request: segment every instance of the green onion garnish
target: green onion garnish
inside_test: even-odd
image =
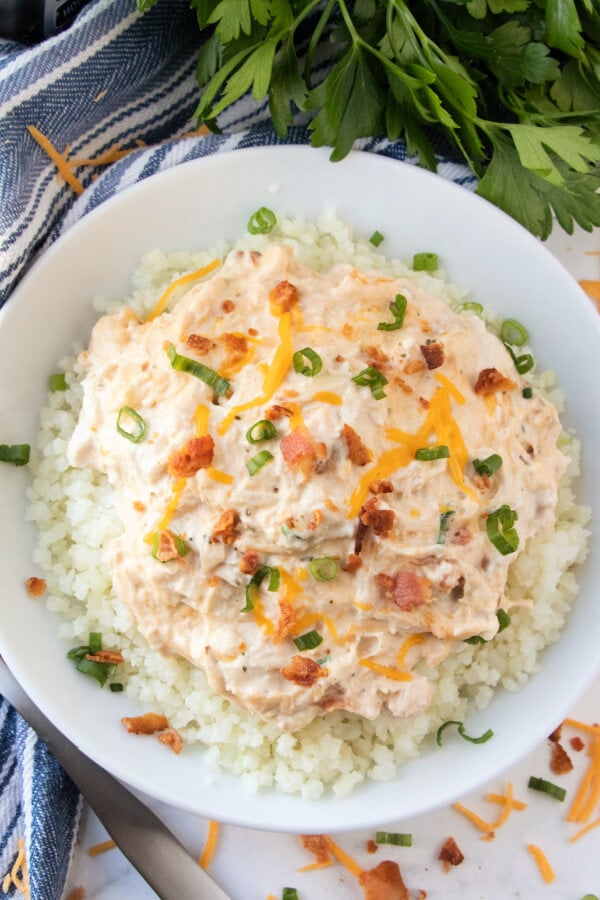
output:
[[[103,649],[102,644],[102,634],[97,632],[93,632],[89,634],[89,654],[94,655],[98,653]]]
[[[464,639],[464,642],[471,645],[475,645],[487,643],[487,640],[480,635],[475,635],[468,638],[469,639]]]
[[[117,667],[116,663],[103,663],[87,659],[84,657],[79,660],[77,666],[77,670],[84,674],[89,675],[97,680],[102,688],[110,676],[115,674]]]
[[[284,887],[282,893],[282,900],[299,900],[296,888]]]
[[[78,660],[82,658],[87,654],[89,654],[90,650],[89,646],[85,645],[81,645],[68,651],[67,656],[68,659],[76,659]]]
[[[311,561],[309,565],[309,569],[312,576],[319,582],[325,582],[333,580],[339,572],[339,566],[336,560],[331,557],[324,557],[322,558],[316,558]]]
[[[493,454],[483,460],[477,459],[473,459],[473,466],[477,474],[481,476],[491,476],[500,469],[503,463],[502,457],[498,454]]]
[[[415,450],[415,459],[422,461],[432,461],[447,458],[450,456],[449,448],[445,445],[438,445],[436,446],[426,447]]]
[[[587,894],[580,899],[582,900],[600,900],[597,895],[589,894]]]
[[[436,271],[439,267],[439,260],[437,254],[429,252],[422,252],[414,255],[413,260],[413,271]]]
[[[510,345],[505,343],[504,345],[507,350],[508,351],[519,374],[524,374],[533,369],[535,364],[533,356],[530,354],[525,354],[518,356],[515,354]]]
[[[247,224],[247,230],[252,234],[268,234],[272,231],[276,224],[276,217],[273,211],[265,207],[260,207],[250,218]]]
[[[381,831],[376,833],[375,840],[377,844],[386,844],[398,846],[411,847],[412,845],[412,834],[406,833],[397,833]]]
[[[246,462],[246,467],[250,477],[252,477],[269,462],[274,459],[273,454],[266,450],[262,450],[257,454]]]
[[[294,371],[307,377],[314,377],[322,370],[322,359],[311,347],[306,347],[301,350],[297,351],[293,355],[293,365]],[[308,359],[309,365],[304,363],[304,358]]]
[[[441,545],[445,543],[446,539],[446,535],[449,518],[455,513],[455,510],[447,510],[440,514],[440,519],[438,536],[436,542],[436,543]]]
[[[457,313],[473,313],[474,315],[481,316],[483,312],[483,306],[479,303],[474,301],[470,301],[462,304],[457,308]]]
[[[565,799],[567,793],[565,789],[541,778],[531,776],[528,783],[528,787],[541,792],[545,793],[561,802]]]
[[[498,619],[499,624],[498,633],[499,633],[506,629],[511,623],[511,618],[509,614],[501,608],[497,610],[496,615]]]
[[[173,534],[175,548],[179,557],[183,557],[187,554],[189,547],[183,539],[177,535]],[[159,534],[157,531],[153,537],[153,544],[151,554],[153,558],[158,559],[159,539]]]
[[[500,331],[500,337],[503,342],[515,346],[521,346],[527,342],[529,338],[529,334],[527,330],[521,323],[514,319],[506,319],[502,324]]]
[[[269,591],[278,591],[280,583],[280,573],[278,568],[265,565],[259,568],[250,580],[246,588],[245,597],[246,602],[241,611],[250,611],[254,609],[254,605],[258,595],[259,588],[265,578],[269,577],[268,588]]]
[[[216,393],[221,396],[227,393],[230,389],[230,385],[229,381],[210,368],[195,360],[185,356],[178,354],[173,344],[169,343],[166,351],[173,368],[177,370],[186,372],[196,377],[210,387]]]
[[[533,394],[533,391],[531,387],[527,387],[522,390],[522,394],[523,398],[528,399],[532,398]]]
[[[485,743],[493,737],[494,732],[490,729],[488,730],[478,737],[472,737],[466,734],[464,729],[464,725],[462,722],[454,720],[449,720],[441,725],[437,732],[436,739],[438,745],[442,747],[442,736],[445,729],[451,725],[456,725],[458,729],[458,732],[463,739],[476,744]]]
[[[394,319],[393,323],[378,323],[378,330],[389,331],[395,331],[403,326],[407,305],[407,298],[401,294],[397,294],[393,302],[389,305],[389,309]]]
[[[30,445],[26,444],[9,445],[7,444],[0,444],[0,461],[14,464],[16,466],[24,466],[29,462],[30,456]]]
[[[246,437],[249,443],[254,444],[274,438],[276,435],[276,429],[274,425],[271,421],[262,419],[258,421],[247,430]]]
[[[323,637],[314,630],[312,630],[294,639],[294,643],[299,650],[307,650],[314,649],[322,643]]]
[[[519,545],[519,535],[514,527],[519,515],[506,504],[489,514],[486,520],[486,529],[489,540],[502,555],[507,555],[516,551]]]
[[[139,443],[144,439],[146,432],[146,424],[144,420],[132,407],[124,406],[119,411],[116,422],[116,431],[133,443]],[[126,420],[131,420],[135,426],[135,430],[128,431],[124,426]]]
[[[327,656],[320,658],[317,660],[317,664],[321,666],[330,661],[331,657],[332,656],[328,655]]]
[[[123,684],[118,682],[112,682],[109,686],[111,692],[121,692],[125,689],[124,688]]]
[[[384,241],[384,236],[377,230],[369,238],[370,243],[376,247],[377,247]]]
[[[65,391],[67,388],[65,373],[59,373],[55,374],[52,374],[49,379],[49,385],[50,391],[54,392],[59,391]]]
[[[374,399],[379,400],[386,397],[383,387],[388,382],[384,375],[375,367],[369,366],[352,378],[353,382],[361,386],[368,386],[371,390]]]

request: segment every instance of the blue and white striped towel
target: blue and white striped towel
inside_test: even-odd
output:
[[[162,0],[146,14],[137,13],[134,0],[92,0],[69,30],[31,49],[0,39],[0,306],[4,303],[34,257],[87,212],[127,186],[187,160],[225,150],[282,142],[270,128],[267,102],[244,97],[220,117],[221,135],[180,138],[194,129],[193,114],[198,99],[195,76],[198,30],[187,0]],[[0,886],[17,858],[19,836],[24,837],[33,900],[58,900],[62,895],[78,826],[79,801],[76,790],[37,738],[2,700],[0,707]],[[33,124],[63,153],[68,146],[70,158],[94,158],[116,145],[124,149],[142,142],[147,146],[113,164],[96,179],[97,168],[82,166],[76,173],[86,190],[78,199],[68,185],[57,176],[55,166],[26,129]],[[467,168],[439,155],[439,174],[474,189],[475,179]],[[381,139],[364,139],[357,147],[405,161],[405,145]],[[305,126],[291,127],[285,143],[307,143],[309,139]],[[16,888],[9,888],[8,897],[16,895]]]

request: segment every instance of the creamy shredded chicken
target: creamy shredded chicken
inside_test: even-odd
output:
[[[490,640],[497,631],[508,567],[530,538],[553,525],[558,481],[567,461],[555,445],[561,428],[554,408],[540,396],[522,397],[524,384],[505,348],[477,316],[461,316],[410,281],[339,265],[324,275],[297,263],[289,246],[272,244],[264,253],[233,251],[213,276],[192,288],[172,310],[143,323],[128,309],[100,319],[81,361],[85,369],[83,409],[69,448],[70,463],[103,471],[114,489],[124,531],[109,550],[114,588],[151,645],[167,655],[181,655],[206,672],[211,687],[284,730],[296,730],[331,709],[342,709],[374,720],[384,709],[397,718],[414,715],[429,706],[430,683],[414,669],[422,659],[432,666],[474,634]],[[517,514],[518,550],[503,555],[489,538],[487,519],[503,506]],[[499,454],[503,465],[490,476],[475,473],[472,460]],[[264,419],[276,435],[252,444],[246,432]],[[182,357],[202,364],[212,386],[173,361]],[[396,322],[398,294],[407,300],[402,327],[383,331],[377,325]],[[296,365],[312,372],[316,353],[323,366],[314,376],[295,370],[292,353],[307,349]],[[417,451],[443,447],[440,459],[419,459]],[[306,650],[294,641],[310,632],[317,645]],[[271,456],[261,467],[248,462],[264,450]],[[316,580],[311,570],[335,576],[325,581]],[[127,410],[133,410],[145,425],[145,434]]]

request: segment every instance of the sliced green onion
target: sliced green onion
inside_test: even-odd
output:
[[[529,788],[545,793],[561,802],[565,799],[567,793],[565,789],[550,782],[544,779],[531,776],[528,783]]]
[[[299,650],[307,650],[314,649],[322,643],[323,639],[321,635],[316,630],[312,630],[302,635],[301,635],[294,639],[294,643]]]
[[[378,323],[378,330],[387,331],[395,331],[403,326],[407,305],[407,300],[405,296],[401,294],[397,294],[393,302],[389,305],[389,309],[395,320],[391,323]]]
[[[269,462],[274,459],[273,454],[266,450],[262,450],[257,454],[246,462],[246,467],[250,477],[252,477]]]
[[[412,834],[406,833],[397,833],[381,831],[376,833],[375,840],[377,844],[385,844],[398,846],[411,847],[412,845]]]
[[[65,391],[67,388],[65,373],[57,373],[51,375],[49,379],[49,385],[50,391],[54,392],[61,391]]]
[[[449,720],[441,725],[437,732],[436,739],[438,745],[442,747],[442,736],[444,731],[448,726],[455,725],[458,727],[458,732],[463,739],[472,743],[478,744],[485,743],[493,737],[494,732],[490,729],[488,730],[478,737],[472,737],[466,734],[464,729],[464,725],[462,722],[454,720]]]
[[[535,362],[533,356],[530,354],[525,354],[518,356],[515,354],[510,345],[505,343],[504,345],[507,350],[508,351],[519,374],[524,374],[533,369]]]
[[[276,217],[273,211],[265,207],[260,207],[250,218],[247,224],[247,230],[252,234],[268,234],[272,231],[276,224]]]
[[[89,654],[89,645],[84,645],[86,646],[81,645],[68,651],[67,656],[68,659],[79,659],[83,658],[87,654]]]
[[[184,557],[187,553],[189,549],[188,545],[182,538],[177,535],[173,534],[175,548],[179,557]],[[158,559],[159,539],[159,533],[155,532],[153,539],[153,544],[151,554],[153,558]]]
[[[296,888],[284,887],[282,893],[282,900],[299,900]]]
[[[519,545],[519,535],[514,527],[519,515],[506,504],[489,514],[486,520],[486,529],[489,540],[502,555],[507,555],[516,551]]]
[[[118,682],[112,682],[109,686],[111,692],[121,692],[125,689],[124,688],[123,684]]]
[[[352,378],[353,382],[361,386],[368,386],[371,390],[374,399],[379,400],[387,397],[382,387],[388,383],[387,378],[375,367],[369,366]]]
[[[369,239],[370,243],[376,247],[377,247],[384,241],[384,236],[376,229]]]
[[[532,398],[533,394],[533,391],[531,387],[527,387],[522,390],[522,394],[523,398],[528,399]]]
[[[311,561],[309,565],[309,569],[312,576],[319,582],[327,582],[333,580],[337,575],[339,570],[339,566],[336,560],[331,557],[326,557],[322,558],[316,558]]]
[[[94,655],[98,653],[102,650],[102,634],[97,632],[93,632],[89,634],[89,654]]]
[[[582,900],[600,900],[597,895],[590,894],[586,894],[585,896],[580,899]]]
[[[483,307],[480,303],[473,301],[469,301],[460,305],[457,309],[457,313],[472,313],[477,316],[481,317],[483,313]]]
[[[477,459],[473,459],[473,466],[477,474],[481,476],[491,476],[500,469],[503,463],[502,457],[498,454],[493,454],[483,460]]]
[[[96,679],[99,683],[102,688],[110,676],[115,674],[117,667],[116,663],[103,663],[87,659],[84,657],[79,660],[77,666],[77,670],[82,673],[90,676]]]
[[[436,446],[426,447],[415,450],[415,459],[422,461],[432,461],[447,458],[450,456],[449,448],[445,445],[438,445]]]
[[[210,387],[216,393],[221,396],[227,393],[231,387],[229,381],[213,370],[198,361],[179,354],[172,343],[168,343],[166,351],[172,366],[176,370],[186,372],[196,377]]]
[[[449,519],[455,512],[455,510],[447,510],[440,514],[440,519],[438,536],[436,542],[436,543],[441,545],[445,544],[447,528]]]
[[[144,439],[146,432],[146,424],[144,420],[137,411],[130,407],[124,406],[119,411],[116,422],[116,430],[124,437],[133,443],[139,443]],[[135,430],[129,431],[123,427],[124,421],[130,419],[135,426]]]
[[[521,346],[527,342],[529,338],[529,334],[527,330],[518,320],[512,319],[507,319],[502,322],[500,333],[500,337],[503,342],[515,346]]]
[[[268,591],[278,591],[280,583],[280,573],[278,568],[265,565],[259,568],[250,580],[246,588],[245,597],[246,602],[241,611],[251,611],[254,607],[255,602],[258,596],[258,591],[264,579],[268,577]]]
[[[301,350],[297,351],[293,355],[293,365],[294,371],[307,377],[314,377],[322,370],[322,359],[311,347],[306,347]],[[309,361],[309,365],[304,363],[304,357]]]
[[[498,632],[499,633],[506,629],[511,623],[511,618],[509,614],[504,610],[500,608],[496,613],[499,625]]]
[[[16,466],[24,466],[29,462],[30,456],[30,445],[26,444],[9,445],[7,444],[0,444],[0,461],[14,464]]]
[[[439,267],[439,259],[437,254],[429,252],[422,252],[414,255],[413,260],[413,271],[436,271]]]
[[[274,425],[271,421],[262,419],[258,421],[247,430],[246,437],[249,443],[254,444],[274,438],[276,435],[276,429]]]
[[[330,655],[317,659],[317,664],[321,666],[330,661],[331,657]]]
[[[487,640],[480,635],[475,635],[468,638],[469,639],[464,639],[464,642],[471,645],[475,645],[487,643]]]

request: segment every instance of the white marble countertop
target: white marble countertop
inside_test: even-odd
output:
[[[572,796],[587,765],[586,753],[571,751],[568,739],[576,733],[565,731],[564,741],[575,767],[569,775],[553,776],[549,769],[550,749],[548,741],[501,777],[461,800],[488,821],[497,817],[499,809],[483,800],[486,792],[505,793],[507,780],[513,783],[514,797],[528,804],[524,811],[514,811],[491,843],[480,839],[480,833],[454,808],[445,808],[386,827],[414,835],[412,848],[381,846],[374,855],[367,852],[366,843],[375,836],[371,830],[335,835],[336,841],[366,869],[387,858],[399,864],[411,897],[418,898],[420,889],[426,892],[427,900],[452,897],[464,900],[502,900],[506,898],[546,898],[550,900],[581,900],[587,894],[600,894],[600,827],[573,844],[568,841],[578,828],[565,821],[568,805],[527,789],[530,774],[560,782]],[[249,830],[222,824],[209,872],[233,900],[265,900],[269,894],[280,899],[283,887],[296,887],[300,900],[360,900],[364,895],[355,878],[339,863],[327,869],[300,873],[297,869],[314,861],[296,836]],[[65,895],[77,887],[84,887],[86,900],[146,900],[157,897],[117,849],[90,858],[88,849],[108,839],[105,830],[88,808],[84,808],[80,835]],[[577,279],[600,279],[600,230],[590,235],[579,231],[571,237],[556,229],[546,244]],[[208,821],[148,799],[148,803],[197,857],[201,854],[207,834]],[[586,722],[600,722],[600,675],[572,710],[572,716]],[[452,834],[466,857],[463,863],[447,872],[437,857],[443,841]],[[553,866],[556,879],[546,885],[526,845],[539,845]]]

